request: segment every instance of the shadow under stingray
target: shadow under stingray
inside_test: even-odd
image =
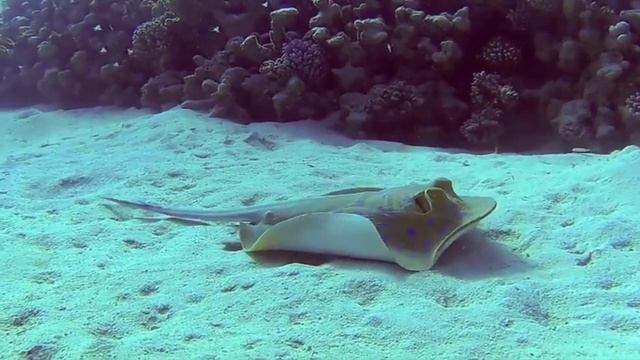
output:
[[[298,263],[313,266],[319,266],[330,262],[336,258],[335,256],[309,253],[289,251],[273,250],[267,250],[269,251],[249,252],[245,253],[261,265],[267,267],[278,267],[294,263]],[[223,250],[231,252],[243,251],[241,244],[237,241],[227,241],[222,242]]]
[[[533,264],[525,259],[515,254],[506,246],[502,244],[488,239],[483,235],[481,231],[473,230],[458,239],[442,254],[434,268],[434,270],[446,275],[462,279],[479,279],[504,275],[510,275],[528,271],[534,268]]]
[[[398,278],[404,278],[412,273],[393,263],[372,260],[368,260],[330,255],[299,252],[278,250],[267,250],[269,251],[249,252],[245,253],[263,267],[281,267],[290,264],[301,264],[311,266],[319,266],[329,264],[336,268],[341,269],[357,271],[367,270],[383,272]],[[227,241],[222,243],[224,250],[234,252],[243,251],[241,244],[235,241]]]
[[[463,279],[479,279],[528,271],[534,266],[524,259],[514,254],[505,246],[485,238],[480,231],[475,230],[466,234],[454,242],[440,257],[432,271],[437,271],[445,275]],[[318,266],[330,263],[339,268],[352,270],[363,269],[383,272],[401,278],[414,273],[406,270],[395,264],[378,261],[373,261],[328,255],[286,251],[271,250],[247,253],[250,257],[263,266],[270,267],[279,267],[289,264],[296,263],[313,266]],[[242,245],[237,241],[226,241],[222,243],[224,250],[232,252],[242,251]]]

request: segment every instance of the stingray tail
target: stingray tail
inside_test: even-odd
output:
[[[104,199],[126,207],[162,214],[178,220],[206,222],[243,221],[255,221],[256,217],[254,213],[245,211],[223,210],[209,210],[169,208],[151,204],[144,202],[132,201],[109,197],[103,197]]]

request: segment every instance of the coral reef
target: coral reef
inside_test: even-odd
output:
[[[288,121],[309,118],[336,118],[335,126],[353,137],[389,139],[425,145],[482,147],[491,149],[534,132],[569,148],[584,147],[603,151],[640,140],[640,9],[635,1],[542,0],[483,1],[471,0],[428,1],[424,0],[228,0],[211,2],[204,0],[7,0],[0,21],[0,99],[6,105],[48,102],[64,107],[100,105],[141,106],[160,111],[177,105],[244,122],[270,120]]]
[[[140,89],[144,82],[146,69],[144,64],[137,64],[128,53],[133,32],[142,21],[151,18],[151,12],[139,0],[124,0],[112,1],[100,0],[56,1],[52,0],[36,1],[25,1],[9,0],[2,12],[1,37],[13,39],[12,53],[0,59],[0,98],[4,104],[24,104],[34,102],[51,102],[62,107],[75,107],[102,104],[113,104],[126,106],[135,105],[140,97]]]

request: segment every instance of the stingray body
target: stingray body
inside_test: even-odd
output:
[[[113,198],[104,198],[121,205],[160,214],[156,219],[180,220],[203,223],[240,222],[240,240],[244,251],[282,250],[334,255],[393,262],[408,270],[415,271],[430,269],[449,245],[495,209],[496,201],[490,197],[458,196],[454,191],[450,179],[439,178],[428,184],[414,184],[393,188],[358,188],[341,190],[318,197],[250,207],[238,209],[222,210],[175,208]]]

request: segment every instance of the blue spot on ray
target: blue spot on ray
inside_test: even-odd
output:
[[[407,229],[407,235],[411,237],[415,236],[417,233],[416,229],[412,227],[411,227]]]

